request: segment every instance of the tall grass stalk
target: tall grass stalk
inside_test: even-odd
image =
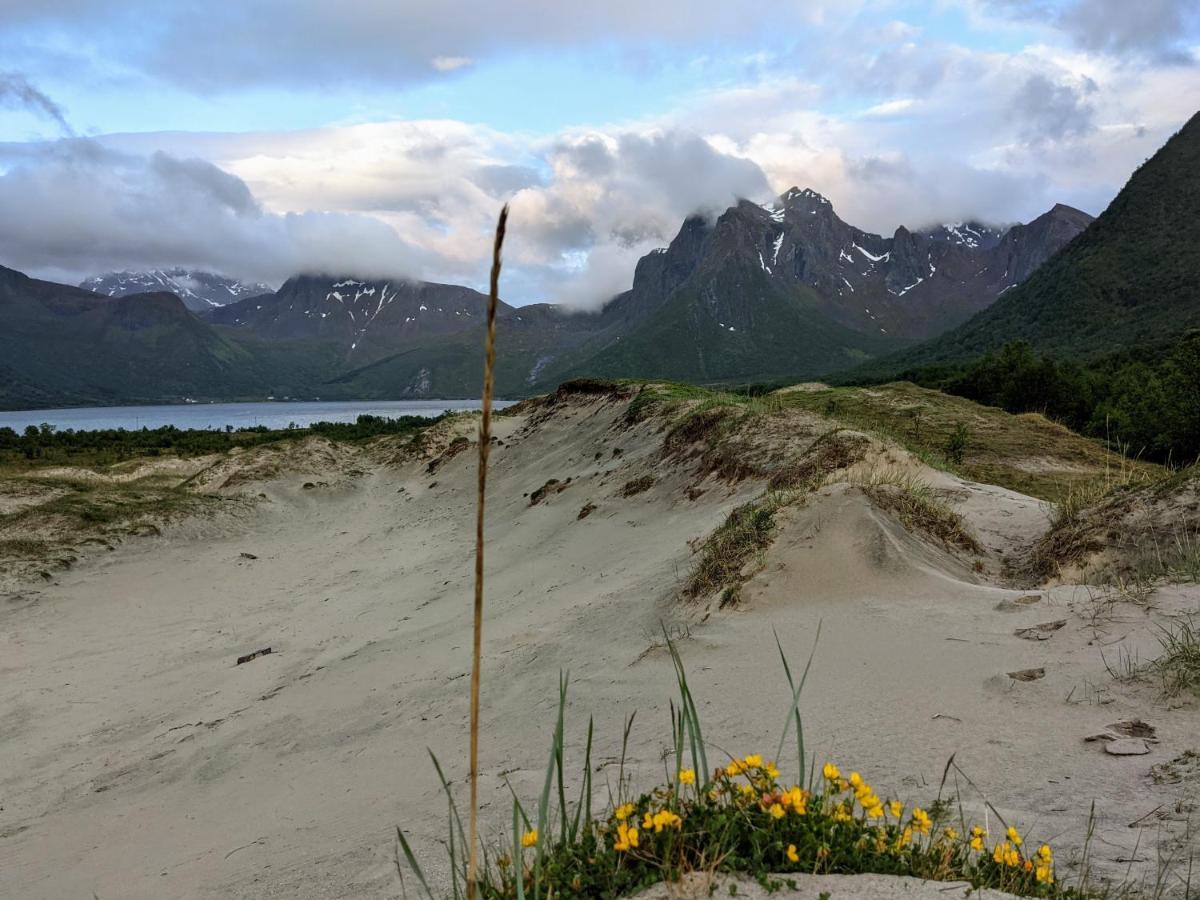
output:
[[[478,753],[484,574],[484,531],[486,484],[491,435],[491,412],[494,383],[496,321],[502,251],[508,215],[507,203],[500,212],[495,233],[488,306],[481,422],[480,426],[477,500],[472,671],[470,689],[470,761],[469,766],[470,800],[468,843],[467,900],[475,900],[478,869]]]

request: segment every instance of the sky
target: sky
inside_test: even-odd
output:
[[[874,232],[971,219],[998,224],[1029,220],[1061,201],[1098,215],[1125,182],[1200,106],[1200,4],[1193,0],[784,0],[754,5],[717,0],[511,0],[501,3],[467,0],[3,0],[0,4],[0,264],[70,283],[109,270],[186,266],[276,285],[299,271],[412,278],[484,286],[492,231],[501,204],[512,203],[502,294],[512,303],[546,301],[596,307],[630,285],[638,257],[669,242],[689,214],[717,215],[741,196],[764,203],[793,185],[822,192],[845,221]]]

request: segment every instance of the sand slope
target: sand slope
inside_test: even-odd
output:
[[[674,681],[659,629],[676,634],[714,748],[773,753],[789,699],[771,632],[775,628],[795,662],[807,654],[819,622],[823,631],[806,697],[806,728],[813,754],[867,772],[880,790],[919,802],[932,798],[951,754],[1002,814],[1058,846],[1064,864],[1082,839],[1089,802],[1097,800],[1100,863],[1123,872],[1141,838],[1135,868],[1149,866],[1151,839],[1171,845],[1194,783],[1152,784],[1149,768],[1200,744],[1195,707],[1166,710],[1148,686],[1118,686],[1104,670],[1117,645],[1152,656],[1152,624],[1197,601],[1194,589],[1162,589],[1153,610],[1097,602],[1093,592],[1066,586],[1038,592],[1035,604],[1014,603],[1030,593],[989,585],[996,560],[1045,526],[1045,509],[1030,497],[923,472],[963,514],[985,548],[984,573],[968,557],[908,531],[843,480],[781,514],[776,542],[752,568],[738,608],[680,603],[677,595],[697,544],[737,505],[762,492],[761,478],[728,483],[698,471],[695,456],[662,457],[663,420],[627,424],[625,400],[586,396],[501,419],[491,482],[482,761],[486,823],[501,828],[510,816],[507,782],[532,802],[542,781],[560,669],[571,673],[567,752],[579,755],[589,715],[596,717],[597,802],[614,780],[624,717],[637,710],[630,770],[641,785],[662,779]],[[269,480],[236,484],[268,499],[222,529],[181,526],[17,592],[0,607],[0,897],[398,897],[393,858],[394,826],[404,827],[435,874],[446,808],[425,749],[435,750],[453,781],[465,775],[474,453],[431,459],[365,454],[321,479],[272,470]],[[1150,756],[1117,759],[1082,737],[1136,715],[1158,727]],[[1069,623],[1042,642],[1017,638],[1014,630],[1058,618]],[[789,440],[806,442],[828,424],[807,414],[788,425]],[[1043,666],[1042,680],[1016,683],[1005,672]],[[1127,824],[1155,809],[1153,835]],[[653,486],[626,498],[625,485],[647,475]],[[267,646],[274,652],[239,667],[236,657]],[[978,796],[959,776],[964,802],[979,811]],[[920,468],[900,451],[889,450],[894,464]],[[527,496],[557,478],[535,506]]]

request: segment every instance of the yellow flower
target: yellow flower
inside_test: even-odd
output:
[[[521,841],[522,847],[527,848],[535,845],[538,841],[538,831],[535,829],[524,832]]]
[[[695,771],[691,768],[680,770],[679,777],[680,784],[689,785],[694,784],[696,779]]]
[[[1015,846],[1019,847],[1023,842],[1022,838],[1018,831],[1013,827],[1009,826],[1007,830],[1006,835],[1009,841],[1011,841]]]
[[[643,830],[648,831],[652,829],[657,833],[661,832],[665,827],[680,827],[682,819],[679,816],[668,810],[662,810],[653,814],[646,812],[642,824]]]
[[[665,811],[659,814],[659,818],[663,821],[664,825],[678,828],[681,827],[682,819],[676,813]]]
[[[959,838],[959,834],[953,827],[948,827],[944,829],[943,836],[950,841],[955,841]]]
[[[986,834],[985,830],[979,826],[973,826],[971,830],[971,838],[969,842],[970,848],[975,851],[980,852],[984,849],[984,838]]]
[[[843,804],[840,804],[834,809],[833,816],[834,821],[839,822],[846,822],[851,821],[853,817]]]
[[[793,863],[799,862],[799,855],[796,846],[793,844],[789,844],[786,852],[788,860]]]
[[[755,788],[749,784],[743,784],[739,786],[740,792],[745,796],[752,796],[756,794]]]
[[[923,809],[917,807],[913,809],[911,820],[914,828],[917,832],[927,835],[930,833],[932,822],[929,816]]]
[[[905,827],[897,840],[897,848],[901,848],[909,844],[912,839],[913,832],[911,827]]]
[[[634,811],[634,805],[631,803],[627,803],[618,807],[615,811],[615,818],[619,821],[625,821]]]
[[[726,774],[730,777],[734,777],[744,771],[744,766],[742,762],[735,759],[725,769]]]
[[[1035,879],[1039,882],[1051,885],[1054,881],[1051,865],[1038,865],[1035,869]]]
[[[767,776],[772,779],[777,779],[780,773],[774,762],[768,761],[764,767],[764,771]]]
[[[617,839],[614,843],[614,849],[618,852],[626,852],[631,848],[638,847],[639,833],[637,828],[628,826],[623,823],[618,826],[618,832]]]
[[[808,793],[797,786],[793,786],[784,796],[784,802],[792,807],[796,814],[801,815],[805,815],[807,811],[807,805]]]
[[[762,766],[762,757],[756,753],[745,757],[743,762],[746,767],[753,767],[757,768]]]
[[[781,803],[774,803],[769,808],[770,815],[776,819],[780,819],[784,817],[786,813],[785,806]]]
[[[889,805],[889,810],[892,816],[897,819],[901,818],[903,811],[903,804],[897,800],[892,800]]]
[[[1053,861],[1053,856],[1052,851],[1049,845],[1043,844],[1039,849],[1036,854],[1040,862],[1047,864]]]
[[[837,766],[832,763],[826,763],[823,768],[823,777],[830,782],[837,782],[841,777],[841,773]]]
[[[859,773],[855,771],[852,771],[849,777],[849,783],[852,787],[857,788],[863,783],[863,781]]]
[[[993,854],[993,858],[996,863],[1015,868],[1020,866],[1021,862],[1019,851],[1008,841],[1003,841],[994,848]]]

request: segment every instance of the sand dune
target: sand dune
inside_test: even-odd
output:
[[[1196,706],[1167,709],[1149,685],[1115,683],[1104,667],[1121,652],[1154,655],[1153,624],[1198,603],[1195,587],[1163,587],[1149,609],[1068,584],[1036,591],[998,586],[1003,566],[1047,528],[1045,506],[1032,498],[928,469],[904,451],[872,437],[868,457],[780,514],[774,543],[748,566],[738,605],[722,609],[716,596],[682,603],[679,592],[699,545],[735,507],[762,493],[765,478],[722,481],[698,452],[663,453],[665,420],[652,416],[630,423],[627,398],[571,397],[500,419],[489,506],[482,762],[485,824],[502,828],[510,811],[506,782],[532,801],[541,782],[561,669],[571,672],[567,753],[579,755],[589,715],[596,720],[597,802],[608,799],[625,716],[637,710],[630,767],[638,784],[662,779],[674,682],[660,629],[676,634],[714,752],[773,752],[789,700],[771,629],[795,659],[807,655],[820,622],[822,634],[805,699],[806,732],[814,754],[869,773],[881,792],[923,802],[935,795],[950,755],[977,787],[957,781],[965,806],[983,818],[980,791],[1008,818],[1059,848],[1064,865],[1083,841],[1090,802],[1096,800],[1098,864],[1110,871],[1153,869],[1153,846],[1175,847],[1197,783],[1154,784],[1148,772],[1200,744]],[[18,897],[398,897],[393,858],[394,826],[402,825],[435,873],[446,808],[425,748],[433,750],[457,783],[465,775],[474,453],[451,450],[450,439],[473,426],[462,418],[445,426],[423,455],[309,454],[301,471],[281,465],[214,471],[206,489],[266,495],[239,518],[180,525],[12,593],[0,611],[0,895]],[[917,473],[959,513],[981,549],[969,554],[907,527],[856,485],[870,468]],[[1117,758],[1082,738],[1132,717],[1154,724],[1158,739],[1147,756]],[[808,444],[830,425],[820,415],[798,412],[745,451],[749,459]],[[1040,641],[1014,632],[1054,620],[1068,623]],[[1021,683],[1005,673],[1039,668],[1045,677]],[[273,652],[240,666],[237,657],[269,646]]]

